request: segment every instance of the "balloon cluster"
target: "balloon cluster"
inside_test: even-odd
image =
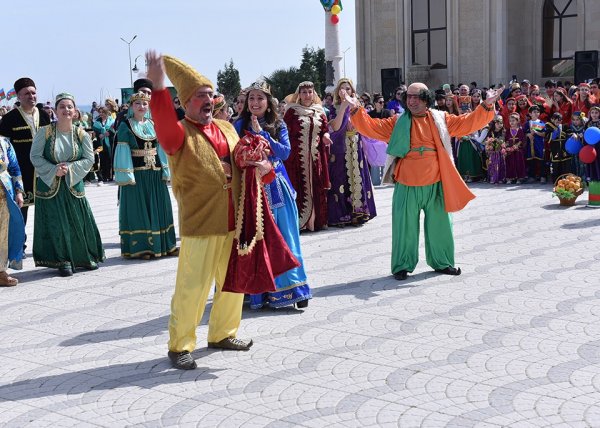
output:
[[[330,16],[331,23],[335,25],[339,23],[339,14],[343,9],[342,5],[341,0],[321,0],[321,3],[325,10],[331,13],[331,18]]]
[[[578,139],[572,137],[567,140],[565,144],[565,150],[572,155],[579,155],[580,160],[584,163],[589,164],[595,161],[597,156],[597,152],[594,146],[600,141],[600,129],[595,127],[589,127],[584,133],[584,140],[588,144],[584,146]]]

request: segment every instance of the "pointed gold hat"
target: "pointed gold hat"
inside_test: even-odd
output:
[[[169,79],[173,84],[183,105],[188,101],[196,90],[201,86],[210,86],[214,91],[214,85],[209,79],[199,73],[189,65],[178,59],[168,55],[162,55],[166,73]]]

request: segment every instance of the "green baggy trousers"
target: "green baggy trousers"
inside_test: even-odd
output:
[[[426,258],[427,264],[434,269],[443,269],[454,265],[454,243],[451,219],[451,215],[445,211],[442,184],[439,182],[424,186],[407,186],[396,182],[394,190],[392,212],[392,248],[391,269],[393,274],[403,270],[413,272],[418,262],[419,252],[420,218],[421,210],[425,214],[424,223]]]

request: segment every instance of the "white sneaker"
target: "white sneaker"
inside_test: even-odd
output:
[[[97,184],[98,187],[102,186],[105,184],[101,181],[98,181]]]

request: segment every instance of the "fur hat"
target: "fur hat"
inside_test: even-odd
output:
[[[14,86],[13,86],[16,93],[17,93],[22,89],[31,86],[35,88],[36,86],[33,80],[27,77],[23,77],[15,81]]]
[[[134,81],[133,85],[134,93],[138,93],[140,89],[145,87],[151,90],[153,90],[153,83],[150,79],[144,78],[140,78],[135,81]]]
[[[163,55],[163,60],[165,68],[165,71],[169,79],[173,84],[183,105],[187,103],[197,89],[202,86],[208,86],[214,90],[214,85],[210,80],[196,71],[191,66],[176,58],[167,55]]]

